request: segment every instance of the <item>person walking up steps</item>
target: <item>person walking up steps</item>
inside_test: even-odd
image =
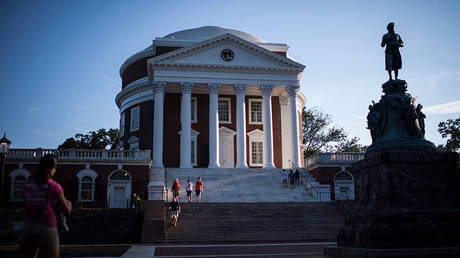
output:
[[[201,177],[198,177],[198,179],[195,185],[196,197],[196,198],[199,203],[201,199],[201,195],[203,191],[203,183]]]
[[[291,190],[294,189],[295,185],[294,187],[295,181],[295,175],[293,171],[291,170],[289,174],[289,178],[290,182]]]
[[[171,191],[173,194],[173,198],[179,198],[180,190],[180,185],[178,179],[175,179],[175,180],[172,186]]]
[[[282,175],[282,182],[283,188],[287,188],[288,187],[287,183],[287,179],[288,177],[287,173],[283,168],[282,172],[281,177]]]
[[[170,214],[170,225],[173,225],[175,228],[177,223],[177,222],[179,214],[180,214],[181,208],[177,197],[174,197],[172,203],[171,201],[169,206]]]
[[[298,187],[299,186],[300,180],[300,173],[298,169],[296,169],[295,174],[295,183]]]
[[[193,184],[192,184],[190,179],[188,179],[188,182],[186,187],[187,197],[189,202],[192,202],[192,198]]]
[[[59,183],[51,179],[56,172],[57,164],[57,159],[54,155],[48,154],[41,158],[40,163],[38,168],[25,185],[23,190],[25,219],[23,234],[23,257],[37,257],[39,251],[41,257],[59,257],[59,237],[57,229],[57,224],[56,215],[52,207],[57,203],[60,207],[59,208],[67,214],[70,214],[72,207],[71,202],[65,198],[63,190]]]

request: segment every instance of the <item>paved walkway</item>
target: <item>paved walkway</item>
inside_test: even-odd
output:
[[[335,246],[336,242],[313,242],[311,243],[278,243],[256,244],[226,244],[208,245],[204,244],[192,245],[167,245],[147,246],[143,245],[139,246],[133,246],[120,257],[123,258],[132,258],[136,257],[143,258],[154,258],[159,257],[168,258],[191,257],[197,258],[218,257],[279,257],[296,257],[319,258],[323,258],[323,248],[326,246]],[[101,257],[85,257],[88,258],[103,258]],[[104,258],[116,258],[112,257],[104,256]]]
[[[311,195],[306,191],[305,186],[297,186],[294,190],[282,188],[281,169],[215,169],[199,168],[189,169],[167,168],[167,180],[168,200],[172,199],[171,189],[174,179],[179,179],[181,190],[179,201],[183,202],[187,201],[185,189],[189,178],[194,184],[198,177],[202,177],[204,185],[204,191],[202,197],[202,201],[207,202],[299,202],[314,201]],[[195,194],[193,193],[194,201],[195,201]]]

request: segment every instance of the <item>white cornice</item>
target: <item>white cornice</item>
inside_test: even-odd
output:
[[[255,70],[267,70],[294,71],[301,72],[304,70],[305,66],[288,58],[272,52],[256,44],[250,42],[231,34],[227,33],[205,41],[200,42],[194,45],[175,50],[159,56],[148,59],[148,63],[153,65],[155,67],[176,67],[174,66],[205,68],[223,68],[232,69]],[[230,42],[244,47],[253,52],[255,52],[259,55],[269,58],[276,62],[280,63],[285,67],[281,68],[261,67],[247,66],[223,65],[185,64],[165,64],[163,62],[200,50],[200,49],[209,47],[213,45],[221,43],[222,42]]]
[[[144,90],[153,87],[149,84],[148,77],[144,77],[142,78],[137,80],[133,82],[128,85],[120,92],[119,92],[115,98],[115,101],[119,109],[120,107],[121,109],[121,102],[127,97],[136,93],[144,91]]]
[[[125,69],[130,65],[139,60],[143,58],[154,56],[153,44],[147,48],[134,54],[127,59],[121,66],[119,71],[120,77],[121,77]]]

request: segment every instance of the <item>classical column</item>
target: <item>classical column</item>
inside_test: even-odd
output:
[[[291,135],[292,141],[292,162],[293,162],[295,166],[300,167],[299,152],[299,140],[297,110],[297,103],[296,98],[297,100],[297,94],[299,90],[299,86],[295,85],[292,85],[287,87],[287,91],[289,95],[289,102],[290,110],[292,133],[292,137]]]
[[[273,145],[272,122],[271,99],[272,88],[275,86],[271,85],[261,85],[260,89],[262,93],[263,97],[263,110],[262,108],[263,116],[263,121],[264,141],[263,145],[264,149],[264,168],[274,168],[273,157]]]
[[[209,107],[209,164],[208,168],[220,168],[219,159],[219,133],[218,102],[218,95],[220,88],[220,84],[216,83],[209,83],[208,86],[210,100]]]
[[[193,83],[189,82],[182,82],[181,85],[182,91],[181,114],[181,124],[180,147],[180,168],[192,168],[191,159],[191,94]]]
[[[164,108],[164,94],[166,82],[164,81],[158,81],[153,83],[154,97],[154,119],[153,142],[153,157],[152,166],[154,167],[163,168],[163,126],[164,120],[163,122]]]
[[[236,113],[237,125],[237,161],[236,168],[247,168],[246,149],[246,130],[245,107],[245,96],[247,85],[245,84],[235,84],[234,88],[237,95],[236,104],[236,109],[237,115]]]

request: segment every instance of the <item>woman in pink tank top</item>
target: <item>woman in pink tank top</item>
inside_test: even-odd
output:
[[[41,158],[39,166],[35,173],[27,182],[23,191],[24,200],[25,220],[23,234],[23,245],[24,257],[37,257],[39,251],[42,257],[59,257],[59,240],[56,217],[53,208],[57,202],[68,215],[71,211],[71,202],[65,198],[63,190],[59,183],[50,178],[55,174],[57,166],[57,159],[54,155],[48,154]]]

